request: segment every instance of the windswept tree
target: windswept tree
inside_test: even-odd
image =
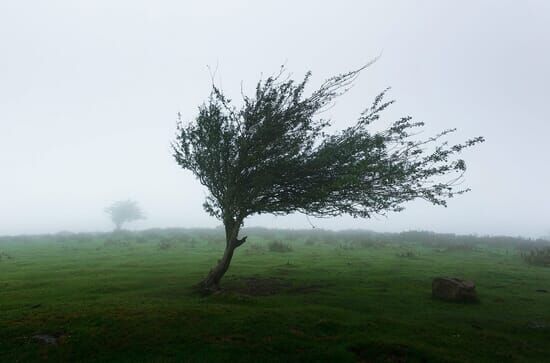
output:
[[[136,220],[145,219],[144,215],[139,206],[137,202],[130,200],[123,200],[121,201],[117,201],[115,202],[105,209],[105,211],[110,217],[115,226],[116,231],[121,230],[124,223],[131,222]]]
[[[386,90],[376,97],[372,105],[362,112],[354,125],[331,135],[325,131],[331,122],[319,116],[336,98],[346,92],[359,74],[367,65],[357,70],[331,77],[316,90],[306,95],[305,90],[311,75],[309,71],[300,83],[288,78],[283,68],[279,74],[259,81],[252,96],[243,95],[242,105],[237,108],[214,84],[208,100],[199,108],[198,115],[194,121],[184,125],[179,117],[176,140],[172,144],[175,159],[182,168],[190,170],[209,191],[204,207],[207,212],[224,223],[226,244],[223,256],[200,284],[206,290],[216,289],[229,266],[235,250],[246,241],[246,237],[238,237],[245,218],[255,214],[283,215],[296,212],[319,217],[347,215],[368,218],[377,214],[403,210],[404,203],[419,198],[434,204],[446,206],[447,199],[469,191],[459,186],[466,169],[465,161],[456,157],[462,150],[483,141],[483,137],[477,137],[460,144],[450,145],[442,139],[456,129],[449,129],[426,139],[419,139],[418,134],[424,123],[412,121],[410,116],[401,118],[382,131],[371,131],[369,127],[393,101],[384,101]]]

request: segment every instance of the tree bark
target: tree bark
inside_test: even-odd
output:
[[[242,222],[231,219],[224,220],[226,236],[226,247],[222,257],[214,268],[212,268],[206,278],[199,283],[198,286],[203,292],[211,292],[219,290],[220,281],[229,268],[235,249],[245,243],[247,237],[246,236],[240,239],[237,239],[240,228]]]

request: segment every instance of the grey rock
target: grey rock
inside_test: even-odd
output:
[[[462,279],[450,277],[438,277],[433,279],[432,284],[432,297],[445,301],[458,302],[477,302],[479,301],[475,287],[475,283],[472,281],[467,281]]]

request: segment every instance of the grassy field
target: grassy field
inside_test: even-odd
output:
[[[486,243],[483,239],[449,242],[433,234],[429,238],[351,233],[312,234],[277,231],[250,230],[248,242],[237,251],[221,292],[210,296],[199,296],[192,288],[221,255],[224,246],[218,230],[159,230],[136,233],[59,235],[0,239],[0,362],[201,362],[206,361],[245,362],[298,361],[356,362],[542,362],[550,360],[550,268],[527,264],[513,244]],[[456,276],[475,280],[480,300],[478,304],[448,303],[431,299],[431,280],[437,276]],[[270,252],[269,243],[275,240],[291,246],[291,252]],[[40,335],[55,338],[55,344],[47,344]]]

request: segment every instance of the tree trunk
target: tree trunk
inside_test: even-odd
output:
[[[246,236],[241,239],[237,239],[240,228],[242,222],[229,219],[224,221],[226,236],[226,246],[223,257],[219,260],[217,265],[213,268],[210,271],[206,278],[199,283],[198,286],[203,292],[210,292],[219,290],[220,281],[229,268],[235,249],[245,243],[247,237]]]

